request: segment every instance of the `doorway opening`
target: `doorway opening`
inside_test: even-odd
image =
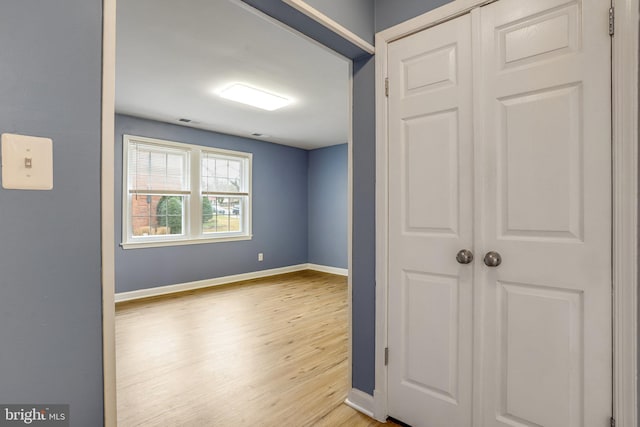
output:
[[[103,167],[105,171],[103,186],[104,213],[103,220],[103,263],[105,267],[104,280],[105,294],[104,298],[105,312],[104,316],[105,342],[105,408],[106,419],[109,420],[115,412],[115,398],[115,383],[113,379],[114,366],[112,361],[114,341],[110,336],[113,325],[113,315],[109,306],[113,301],[116,278],[108,266],[114,266],[117,261],[112,254],[116,249],[117,242],[108,242],[116,234],[113,224],[108,225],[109,217],[117,224],[119,212],[111,206],[112,212],[108,212],[113,198],[109,196],[119,191],[118,186],[112,186],[105,181],[114,180],[113,163],[117,161],[118,156],[113,154],[113,146],[103,145]],[[113,94],[113,80],[115,76],[105,73],[104,101],[107,106],[104,110],[103,125],[107,129],[103,129],[103,141],[114,140],[113,127],[109,131],[109,123],[113,124],[113,117],[108,117],[108,104],[115,105],[116,100],[109,97]],[[347,140],[348,174],[347,228],[348,238],[347,244],[348,264],[350,264],[351,204],[351,151],[350,130],[348,130]],[[116,54],[114,40],[105,34],[105,67],[107,71],[116,66],[113,62]],[[107,1],[105,5],[105,33],[113,25],[115,29],[115,16],[112,9],[114,5]],[[260,135],[253,135],[254,139],[265,135],[262,131],[257,131]],[[190,118],[179,117],[183,123]],[[347,76],[352,72],[348,67]],[[346,91],[351,91],[350,84]],[[350,107],[346,108],[350,115]],[[269,256],[265,253],[265,259]]]

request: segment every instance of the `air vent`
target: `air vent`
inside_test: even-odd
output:
[[[193,120],[185,118],[180,118],[179,121],[185,123],[189,123]]]
[[[253,133],[251,135],[256,137],[265,138],[270,136],[265,134],[259,133]]]

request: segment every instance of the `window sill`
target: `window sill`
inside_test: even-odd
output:
[[[227,242],[252,240],[252,235],[243,235],[239,236],[230,236],[211,238],[206,237],[194,239],[181,239],[157,241],[149,241],[131,242],[121,243],[120,246],[124,249],[135,249],[172,246],[178,246],[200,244],[206,244]]]

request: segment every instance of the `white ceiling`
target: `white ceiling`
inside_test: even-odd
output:
[[[348,142],[348,116],[349,64],[346,59],[264,16],[238,0],[117,0],[116,112],[180,125],[179,118],[191,119],[189,126],[309,149]],[[219,98],[214,92],[234,82],[241,82],[293,99],[292,105],[270,112]],[[269,137],[255,138],[251,133],[265,134]]]

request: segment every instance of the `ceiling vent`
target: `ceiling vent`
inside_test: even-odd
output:
[[[193,120],[185,118],[180,118],[179,121],[185,123],[189,123]]]

